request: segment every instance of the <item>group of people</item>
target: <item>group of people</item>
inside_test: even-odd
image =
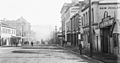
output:
[[[29,43],[29,41],[25,41],[24,44],[27,44],[25,45],[30,44],[32,46],[35,44],[33,42]]]

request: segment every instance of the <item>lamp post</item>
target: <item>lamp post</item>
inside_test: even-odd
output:
[[[93,53],[92,48],[92,29],[91,16],[91,0],[89,0],[89,37],[90,41],[89,39],[90,47],[90,57],[92,57],[92,51]]]
[[[73,41],[72,30],[72,18],[70,19],[71,21],[71,46],[73,46]]]

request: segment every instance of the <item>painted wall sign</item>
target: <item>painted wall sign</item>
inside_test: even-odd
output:
[[[100,23],[100,27],[104,27],[107,26],[112,25],[113,21],[114,21],[114,17],[118,18],[117,17],[117,13],[118,15],[117,11],[120,10],[120,5],[112,4],[110,5],[99,5],[99,18],[98,19]]]
[[[103,17],[101,23],[100,21],[100,26],[99,27],[101,28],[112,25],[114,21],[114,17],[110,17],[112,16],[108,14],[108,11],[104,11]]]
[[[100,9],[120,9],[120,6],[115,7],[109,6],[111,7],[100,7]]]

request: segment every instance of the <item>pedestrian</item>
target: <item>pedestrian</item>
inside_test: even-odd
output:
[[[32,47],[33,46],[33,42],[31,42]]]
[[[82,44],[80,42],[79,46],[80,56],[82,53]]]
[[[62,45],[64,48],[65,41],[66,40],[63,40]]]

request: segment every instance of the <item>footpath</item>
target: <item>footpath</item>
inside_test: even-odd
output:
[[[112,54],[108,54],[98,53],[93,52],[92,56],[93,55],[92,57],[88,56],[90,55],[89,51],[83,50],[82,52],[82,56],[83,56],[89,59],[97,61],[104,63],[120,63],[120,56],[119,55],[117,56]],[[66,47],[58,46],[63,48],[69,50],[76,54],[80,54],[80,52],[78,48],[79,47],[75,47],[67,46]]]

